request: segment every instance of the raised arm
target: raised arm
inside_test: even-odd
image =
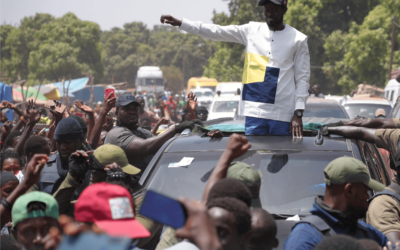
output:
[[[248,143],[248,139],[246,137],[236,134],[232,134],[229,139],[226,148],[224,152],[221,156],[208,181],[204,190],[201,202],[206,203],[208,196],[209,192],[214,185],[216,183],[220,180],[226,178],[229,166],[234,159],[239,157],[246,153],[251,147],[251,144]]]
[[[241,25],[237,25],[221,26],[214,24],[205,24],[201,22],[195,21],[191,21],[187,19],[179,20],[169,15],[162,15],[160,19],[161,23],[179,27],[182,30],[192,34],[201,36],[207,39],[218,41],[232,42],[239,43],[245,45],[247,44],[247,35],[249,32],[250,26],[249,24]]]
[[[196,110],[196,105],[197,99],[195,94],[191,93],[190,92],[187,96],[188,100],[187,103],[187,107],[189,111],[190,116],[190,120],[194,120],[197,119]]]
[[[95,149],[99,140],[102,129],[104,124],[105,124],[106,120],[107,113],[115,106],[116,102],[116,97],[111,98],[109,97],[113,94],[111,93],[104,99],[103,104],[103,106],[100,112],[99,116],[95,125],[93,129],[92,135],[90,139],[90,146]]]
[[[79,109],[85,114],[87,114],[89,118],[88,121],[89,125],[88,123],[87,137],[87,140],[90,141],[91,135],[92,132],[95,125],[95,119],[93,109],[83,103],[83,101],[79,101],[77,100],[75,101],[74,102],[75,106]]]
[[[15,151],[22,157],[24,154],[24,146],[27,139],[29,138],[32,131],[35,125],[39,122],[42,112],[40,110],[38,113],[36,107],[34,102],[33,104],[33,100],[30,100],[27,109],[28,114],[29,112],[29,120],[26,125],[24,130],[23,131],[19,141],[15,148]]]
[[[157,132],[160,125],[165,124],[169,124],[170,122],[171,121],[165,118],[161,118],[155,125],[151,132],[152,132],[153,135],[157,135]]]

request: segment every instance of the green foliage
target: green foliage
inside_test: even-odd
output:
[[[96,80],[103,76],[103,65],[101,59],[101,55],[102,47],[100,41],[100,29],[98,25],[94,23],[80,20],[73,13],[67,13],[62,17],[42,26],[40,30],[36,32],[35,36],[36,40],[35,45],[35,50],[30,53],[29,62],[30,79],[40,79],[43,74],[46,74],[46,78],[56,81],[61,77],[72,78],[80,77],[86,74],[92,74]]]
[[[172,66],[162,66],[161,69],[162,70],[165,84],[166,89],[167,88],[174,93],[179,93],[184,87],[183,80],[183,76],[181,71],[179,68]]]

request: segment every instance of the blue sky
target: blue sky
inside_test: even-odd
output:
[[[170,14],[178,18],[184,17],[196,21],[201,21],[211,23],[212,14],[214,9],[218,12],[228,12],[227,1],[221,0],[119,0],[24,0],[0,0],[0,24],[7,24],[18,25],[23,17],[33,15],[36,13],[48,13],[53,15],[59,17],[68,12],[72,12],[81,19],[98,23],[102,30],[109,30],[113,27],[122,27],[124,23],[136,21],[142,21],[150,28],[159,23],[160,14]]]

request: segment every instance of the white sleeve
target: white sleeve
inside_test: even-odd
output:
[[[295,110],[305,110],[305,104],[309,95],[308,91],[309,87],[310,75],[310,56],[306,38],[304,41],[302,41],[294,59],[294,73],[296,85],[295,98]]]
[[[200,250],[197,246],[192,243],[187,241],[182,241],[184,242],[181,242],[173,246],[166,249],[164,250]]]
[[[202,37],[216,41],[233,42],[242,44],[247,46],[247,37],[250,30],[250,24],[241,25],[237,25],[221,26],[213,24],[205,24],[199,21],[190,21],[184,18],[183,19],[180,28],[182,30],[192,34],[201,36]]]

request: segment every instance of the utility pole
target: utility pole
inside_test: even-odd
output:
[[[183,62],[183,68],[182,72],[183,76],[183,88],[185,85],[185,43],[183,46],[183,60],[182,58]]]
[[[391,55],[390,60],[389,77],[389,81],[391,78],[392,65],[393,57],[394,48],[395,38],[395,24],[396,18],[394,15],[392,23],[392,31],[391,48]]]

